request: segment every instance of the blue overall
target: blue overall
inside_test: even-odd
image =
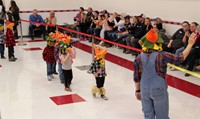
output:
[[[154,52],[149,55],[145,53],[142,53],[141,55],[142,67],[142,75],[140,84],[141,88],[141,96],[142,106],[145,118],[146,119],[169,119],[168,114],[169,110],[168,97],[167,87],[166,80],[158,75],[156,71],[155,65],[156,57],[158,54],[158,52]]]

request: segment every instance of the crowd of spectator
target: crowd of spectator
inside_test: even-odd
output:
[[[197,33],[197,39],[196,43],[187,59],[181,64],[175,64],[178,66],[183,66],[189,70],[192,71],[195,69],[199,70],[199,67],[193,68],[198,64],[197,62],[200,56],[200,54],[198,51],[200,47],[199,38],[200,40],[199,33],[198,23],[194,22],[190,23],[187,21],[183,21],[180,29],[179,29],[171,36],[167,35],[167,30],[163,27],[163,23],[161,18],[151,19],[143,14],[136,16],[131,16],[124,13],[119,14],[118,12],[110,13],[106,10],[98,11],[94,10],[90,7],[86,10],[82,7],[80,7],[79,12],[74,18],[74,24],[67,25],[69,28],[85,33],[89,34],[93,34],[98,37],[121,44],[136,48],[141,49],[140,40],[148,31],[154,27],[159,31],[158,34],[163,38],[164,42],[162,46],[164,51],[169,52],[176,54],[180,53],[184,50],[187,45],[188,39],[191,33]],[[37,14],[37,10],[33,10],[33,15],[30,16],[30,21],[39,22],[44,22],[40,15]],[[56,24],[55,13],[51,12],[49,17],[45,23],[52,24]],[[107,48],[112,47],[112,44],[106,43],[95,39],[95,43]],[[131,54],[137,56],[139,52],[133,51],[125,48],[121,48],[123,49],[123,53],[127,54]],[[87,40],[91,43],[92,39],[82,35],[76,35],[76,37],[83,41]],[[32,29],[32,28],[39,27],[43,27],[38,24],[30,24],[30,34]],[[54,26],[50,27],[52,28],[48,28],[48,33],[53,31],[51,29],[55,30]],[[185,76],[190,76],[186,72]],[[44,30],[44,36],[46,33]],[[171,70],[175,70],[173,67]],[[44,29],[46,28],[41,28]]]
[[[167,35],[167,30],[163,27],[163,23],[161,18],[151,19],[147,17],[143,14],[136,16],[131,16],[124,13],[120,14],[116,12],[112,13],[109,13],[109,12],[105,10],[101,11],[93,11],[93,9],[92,8],[88,8],[86,13],[83,7],[82,8],[81,6],[80,11],[74,19],[75,19],[75,25],[72,26],[76,26],[77,31],[83,32],[89,34],[93,34],[101,38],[111,41],[129,46],[136,48],[141,49],[140,40],[148,31],[154,27],[155,29],[156,27],[159,32],[157,33],[163,38],[164,42],[162,46],[164,51],[169,52],[176,54],[180,53],[184,50],[187,45],[187,42],[189,37],[191,33],[196,33],[197,35],[197,39],[196,44],[193,48],[188,57],[182,64],[175,64],[182,66],[187,69],[191,71],[195,70],[193,69],[199,70],[198,61],[200,57],[199,47],[200,45],[199,36],[199,32],[198,23],[196,22],[189,23],[188,21],[183,21],[181,25],[181,28],[176,31],[172,36]],[[112,47],[112,44],[106,43],[101,41],[95,40],[95,43],[108,48],[108,47]],[[123,48],[123,53],[128,54],[136,55],[137,57],[138,52]],[[82,40],[86,40],[86,37],[78,35],[76,36]],[[91,38],[87,38],[88,41],[91,42]],[[191,74],[186,73],[185,76],[189,76]],[[171,68],[171,70],[176,70],[173,68]]]

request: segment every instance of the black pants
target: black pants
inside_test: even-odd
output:
[[[57,62],[55,62],[54,68],[54,72],[52,73],[56,73],[57,72],[56,69]]]
[[[102,88],[104,86],[105,78],[106,77],[96,77],[96,84],[98,88]]]
[[[56,27],[50,26],[48,26],[47,29],[47,34],[51,33],[51,32],[55,33],[56,29]]]
[[[66,88],[69,88],[72,80],[73,78],[72,70],[63,70],[64,79],[64,83]]]
[[[194,48],[193,50],[191,50],[190,54],[188,55],[188,57],[186,58],[189,61],[187,63],[188,64],[188,68],[187,68],[189,71],[192,71],[193,70],[196,63],[196,60],[200,58],[200,48]],[[187,58],[188,58],[188,59]]]
[[[33,30],[36,28],[40,28],[41,29],[43,33],[42,32],[44,38],[46,35],[46,31],[45,26],[42,26],[42,25],[38,27],[31,25],[29,27],[29,31],[32,38],[33,36]]]
[[[14,46],[8,46],[8,55],[9,59],[12,57],[14,57]]]
[[[13,28],[14,34],[15,39],[18,39],[18,32],[17,27],[18,25],[19,24],[15,23]]]
[[[5,45],[6,44],[0,44],[0,50],[1,58],[4,57]]]

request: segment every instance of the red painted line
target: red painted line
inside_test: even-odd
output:
[[[34,47],[32,48],[24,48],[25,51],[35,51],[42,50],[42,49],[38,47]]]

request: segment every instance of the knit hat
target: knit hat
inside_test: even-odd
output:
[[[161,51],[162,49],[162,43],[164,43],[163,39],[152,29],[142,38],[143,45],[142,43],[142,50],[146,52],[148,52],[150,50],[154,50]]]
[[[13,29],[14,23],[7,21],[7,27],[5,28],[9,29]]]
[[[93,45],[95,54],[95,59],[98,60],[102,58],[103,58],[104,55],[107,54],[107,50],[95,45]]]

